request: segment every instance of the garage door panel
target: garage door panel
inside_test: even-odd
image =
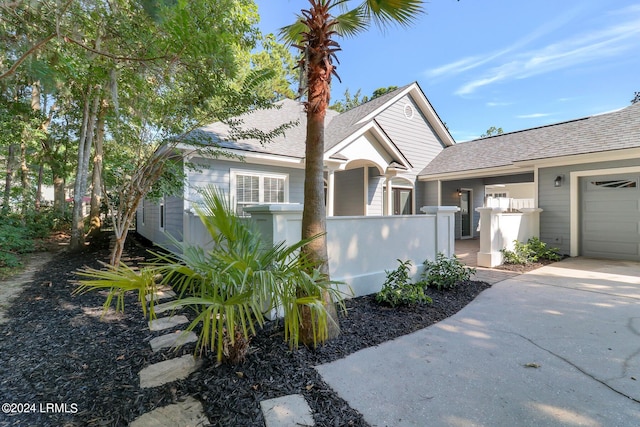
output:
[[[583,228],[583,232],[591,234],[602,234],[605,240],[610,236],[617,238],[628,238],[636,241],[640,235],[639,231],[640,229],[640,222],[616,221],[615,230],[611,230],[612,226],[606,223],[593,221],[587,221]]]
[[[580,214],[581,228],[581,244],[580,253],[585,256],[606,258],[640,260],[640,185],[640,174],[628,174],[626,175],[609,175],[593,177],[583,177],[580,181],[581,210]]]
[[[603,213],[612,214],[612,204],[621,211],[626,212],[639,212],[637,200],[628,200],[628,195],[623,195],[626,196],[617,198],[607,197],[606,200],[600,201],[591,201],[585,203],[585,213]]]

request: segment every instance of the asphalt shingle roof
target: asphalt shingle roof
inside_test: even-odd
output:
[[[551,125],[534,128],[461,143],[445,148],[419,175],[424,176],[460,172],[513,165],[514,162],[538,160],[640,147],[640,102],[617,111]]]
[[[245,139],[238,141],[229,140],[230,129],[228,125],[218,122],[202,127],[193,133],[194,138],[203,133],[224,148],[235,149],[261,153],[281,155],[304,159],[306,135],[306,114],[302,103],[292,100],[286,99],[276,103],[277,108],[253,111],[240,117],[243,123],[242,128],[253,128],[266,132],[271,131],[279,125],[292,122],[298,124],[285,131],[284,135],[275,138],[267,144],[261,144],[259,140],[253,139]],[[370,122],[357,123],[379,108],[410,85],[407,85],[369,101],[341,114],[333,110],[327,110],[325,121],[325,150],[328,150]]]

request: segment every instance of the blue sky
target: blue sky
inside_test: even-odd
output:
[[[347,87],[353,95],[360,88],[363,95],[370,95],[376,88],[403,85],[417,81],[457,142],[477,138],[491,126],[501,127],[508,132],[554,123],[618,109],[629,105],[635,91],[640,91],[640,2],[624,0],[542,0],[525,2],[500,0],[432,0],[426,4],[426,11],[411,28],[392,27],[382,31],[374,27],[355,38],[337,40],[344,51],[338,53],[341,83],[334,78],[332,85],[332,102],[342,98]],[[295,19],[294,14],[309,4],[306,0],[257,0],[261,17],[261,28],[264,33],[274,32]]]

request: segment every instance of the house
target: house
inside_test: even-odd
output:
[[[325,175],[327,216],[358,216],[415,215],[426,202],[426,196],[419,185],[418,174],[444,149],[455,142],[416,82],[381,96],[342,114],[329,110],[326,117],[325,140]],[[186,170],[187,180],[183,197],[168,197],[156,205],[144,200],[138,210],[137,232],[157,243],[167,243],[165,231],[176,237],[184,235],[183,212],[191,210],[191,203],[199,198],[197,189],[207,185],[215,185],[231,194],[239,214],[244,215],[246,206],[264,203],[303,203],[305,137],[306,133],[306,114],[300,102],[286,99],[277,103],[276,108],[254,111],[242,117],[244,125],[267,132],[282,124],[295,123],[285,134],[266,144],[250,139],[237,141],[229,140],[230,128],[222,123],[215,123],[199,129],[196,134],[211,139],[228,152],[241,158],[208,158],[185,146],[181,147],[187,160],[197,165],[197,170]]]
[[[327,217],[410,215],[419,214],[421,206],[458,206],[453,231],[456,239],[479,237],[479,208],[486,205],[488,197],[509,201],[510,208],[530,207],[542,209],[539,219],[539,238],[568,255],[640,260],[640,103],[612,112],[456,144],[417,83],[412,83],[341,114],[328,110],[325,131],[325,176]],[[230,152],[243,158],[207,158],[185,148],[184,156],[200,167],[198,171],[189,171],[183,198],[166,198],[157,206],[144,201],[138,211],[138,232],[156,243],[166,242],[163,231],[179,236],[186,234],[183,215],[198,198],[197,187],[213,184],[224,189],[235,198],[237,212],[243,216],[248,205],[271,203],[303,203],[305,114],[300,103],[283,99],[276,109],[255,111],[243,117],[245,124],[267,131],[290,121],[298,124],[265,146],[254,140],[228,141],[229,129],[220,123],[212,124],[199,130]]]
[[[478,215],[473,209],[483,205],[485,194],[534,200],[534,205],[542,210],[539,227],[540,239],[568,255],[635,260],[640,261],[640,102],[617,111],[456,144],[443,150],[419,173],[419,181],[431,186],[425,204],[453,204],[459,199],[462,207],[462,236],[470,235],[478,225]]]

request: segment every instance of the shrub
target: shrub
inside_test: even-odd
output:
[[[562,258],[558,248],[548,248],[547,245],[536,237],[531,237],[525,244],[514,239],[514,250],[512,251],[505,248],[501,250],[503,257],[503,262],[506,264],[526,264],[543,260],[557,261]]]
[[[216,351],[218,361],[241,362],[248,348],[248,341],[256,332],[256,327],[264,324],[264,313],[276,308],[282,311],[286,338],[292,348],[298,345],[303,316],[309,316],[315,342],[327,340],[330,319],[323,298],[328,293],[330,300],[338,300],[340,295],[334,286],[307,258],[298,255],[299,249],[313,239],[303,240],[288,247],[282,243],[270,248],[265,247],[262,239],[251,223],[236,216],[229,201],[222,191],[211,188],[203,192],[204,206],[196,211],[215,244],[209,250],[173,239],[173,243],[179,250],[172,255],[157,254],[158,260],[137,272],[122,264],[117,267],[105,265],[105,270],[86,268],[78,272],[82,279],[76,293],[106,289],[110,292],[105,303],[106,310],[116,297],[116,309],[124,309],[124,294],[128,291],[136,291],[146,317],[146,295],[153,295],[158,285],[155,280],[161,276],[161,285],[172,284],[179,297],[170,305],[176,309],[188,307],[195,311],[196,317],[186,330],[190,331],[201,325],[196,351]],[[156,301],[151,300],[148,317],[154,318]]]
[[[380,292],[376,293],[376,302],[388,305],[392,307],[399,305],[410,305],[420,303],[431,303],[432,299],[425,294],[423,285],[419,283],[414,284],[410,282],[409,274],[411,262],[410,260],[402,261],[398,259],[399,265],[397,269],[389,271],[385,271],[386,275],[386,279]]]
[[[435,261],[425,260],[423,264],[424,268],[422,273],[420,282],[425,286],[436,286],[438,290],[445,289],[453,289],[461,282],[469,280],[472,274],[475,274],[476,270],[463,264],[454,254],[452,258],[448,258],[442,253],[438,253]]]

